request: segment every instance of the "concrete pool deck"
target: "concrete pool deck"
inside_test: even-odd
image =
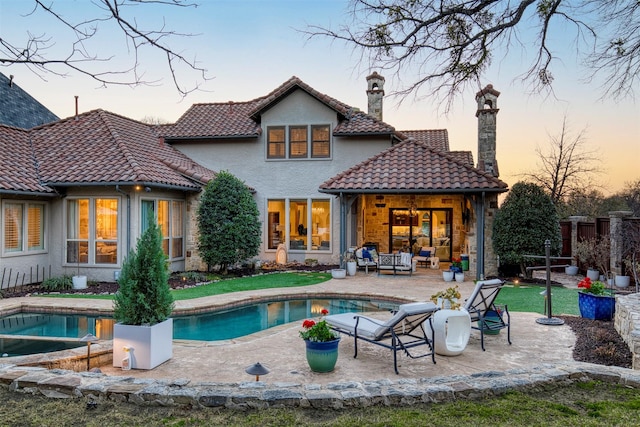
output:
[[[571,352],[576,338],[568,326],[546,326],[536,323],[536,319],[544,316],[534,313],[511,313],[512,323],[511,333],[512,345],[507,344],[506,330],[495,336],[485,336],[485,352],[480,348],[479,331],[472,331],[469,345],[461,355],[450,357],[436,355],[436,365],[429,358],[411,359],[400,353],[398,361],[399,375],[394,373],[392,354],[389,350],[363,342],[359,345],[358,358],[353,358],[354,348],[353,339],[344,336],[340,344],[340,355],[334,372],[319,374],[311,371],[306,362],[304,344],[297,334],[301,327],[300,321],[280,326],[241,338],[219,342],[174,341],[173,358],[155,369],[147,371],[133,370],[125,372],[110,365],[100,366],[102,373],[108,376],[124,376],[136,379],[188,380],[192,383],[239,383],[252,379],[245,372],[246,367],[258,362],[270,369],[270,373],[259,379],[265,383],[329,384],[341,381],[364,382],[385,379],[396,380],[478,374],[485,372],[524,369],[547,364],[560,364],[573,360]],[[367,296],[371,298],[393,298],[414,301],[426,301],[434,293],[452,285],[443,281],[440,271],[420,268],[413,276],[357,272],[357,276],[339,280],[335,279],[313,286],[234,293],[185,301],[176,301],[176,312],[197,312],[210,307],[228,307],[243,302],[287,294],[294,294],[303,298],[325,295],[347,299],[350,295]],[[0,300],[0,310],[4,311],[12,306],[31,307],[44,307],[56,311],[110,311],[112,302],[103,300],[26,297]],[[474,285],[471,279],[459,284],[463,299],[470,295]],[[567,276],[562,278],[566,285],[574,287],[578,280]],[[16,363],[18,358],[6,358],[3,363]],[[541,296],[540,305],[545,303]]]

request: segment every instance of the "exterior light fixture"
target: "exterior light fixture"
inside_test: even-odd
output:
[[[256,379],[256,381],[259,381],[259,376],[269,374],[270,370],[262,365],[259,362],[246,368],[245,372],[251,375],[255,375]]]
[[[92,342],[97,342],[99,339],[94,335],[89,333],[80,339],[80,342],[86,342],[87,344],[87,371],[91,370],[90,369],[90,356],[91,358],[90,350]]]

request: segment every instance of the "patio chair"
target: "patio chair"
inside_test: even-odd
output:
[[[397,361],[397,352],[404,351],[406,355],[414,359],[430,355],[435,365],[435,358],[433,341],[428,337],[433,335],[432,316],[439,308],[431,302],[401,304],[398,310],[387,322],[352,313],[346,313],[326,316],[325,319],[330,328],[341,333],[354,337],[354,343],[355,349],[354,358],[357,358],[357,345],[359,339],[393,350],[394,371],[398,374]],[[426,352],[421,354],[412,354],[409,350],[420,346],[427,346]],[[429,335],[425,329],[425,324],[429,329]]]
[[[499,279],[492,279],[494,280],[478,281],[471,295],[465,302],[464,309],[468,310],[472,323],[477,322],[476,326],[472,326],[472,328],[480,331],[481,337],[481,346],[483,351],[485,351],[484,340],[485,333],[497,333],[502,329],[507,328],[507,340],[511,346],[510,333],[510,315],[506,305],[499,307],[495,305],[495,300],[503,286],[504,282]]]

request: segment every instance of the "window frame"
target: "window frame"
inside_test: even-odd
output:
[[[288,251],[299,253],[305,252],[312,253],[331,253],[333,248],[333,226],[332,222],[333,218],[332,212],[333,202],[331,198],[305,197],[289,197],[285,198],[270,198],[265,201],[265,214],[267,218],[263,232],[266,234],[264,252],[276,252],[277,246],[269,248],[270,233],[277,232],[283,233],[278,235],[278,243],[283,243],[286,247]],[[327,206],[328,216],[326,227],[321,227],[328,236],[329,247],[323,249],[321,243],[322,240],[317,228],[317,223],[313,223],[314,215],[313,207],[319,204],[323,209],[326,202]],[[291,243],[293,235],[299,241],[297,231],[292,229],[293,226],[292,221],[303,226],[307,230],[303,239],[304,247],[292,247]],[[274,229],[270,221],[270,214],[275,214],[277,211],[280,227],[278,229]],[[282,211],[269,210],[269,206],[271,202],[277,203],[282,205]],[[306,208],[301,209],[304,211],[304,218],[299,216],[301,204],[306,204]],[[292,210],[292,204],[295,204],[296,209]],[[314,241],[314,238],[319,241],[317,245]]]
[[[311,158],[318,159],[326,159],[331,157],[331,136],[330,125],[311,125],[310,142],[310,148]],[[320,140],[316,140],[314,137],[314,130],[319,129],[323,129],[326,128],[328,138],[326,141]],[[326,144],[327,155],[321,155],[317,154],[316,147],[317,144]]]
[[[332,141],[331,124],[290,124],[286,125],[266,126],[266,160],[326,160],[331,159],[332,153]],[[300,149],[294,149],[295,144],[301,144],[302,140],[294,141],[293,136],[296,130],[305,129],[306,141],[306,145],[304,154],[291,154],[300,151]],[[327,140],[318,139],[314,141],[314,130],[326,130]],[[277,141],[272,139],[272,132],[282,131],[283,141]],[[282,154],[275,153],[279,149],[283,150]]]
[[[287,158],[287,131],[286,126],[267,126],[267,159],[271,159],[280,160]],[[282,141],[274,141],[271,139],[272,135],[272,131],[282,131],[283,137]],[[277,148],[281,146],[282,148],[282,155],[277,154]],[[271,146],[276,147],[274,154],[272,154]]]
[[[124,235],[122,224],[122,198],[119,196],[106,196],[75,196],[65,198],[63,218],[64,224],[63,237],[64,241],[63,266],[104,267],[109,267],[111,268],[120,266],[122,258],[122,240]],[[117,203],[115,225],[115,236],[98,236],[99,207],[97,202],[101,200],[112,200]],[[88,204],[87,213],[87,237],[80,236],[74,237],[70,236],[70,229],[69,225],[70,215],[69,203],[86,200]],[[87,251],[86,261],[79,259],[79,255],[76,255],[76,261],[69,261],[70,244],[74,242],[78,242],[78,248],[82,245],[86,245]],[[98,246],[110,246],[115,247],[115,262],[98,262],[98,255],[104,255],[98,251]]]
[[[140,201],[140,236],[147,227],[147,219],[144,217],[147,210],[142,208],[144,203],[152,203],[152,210],[154,214],[154,219],[158,225],[162,233],[162,244],[163,250],[171,262],[185,259],[186,225],[186,201],[181,199],[164,198],[160,197],[156,198],[142,198]],[[167,213],[166,221],[161,225],[158,221],[159,208],[161,203],[166,203]],[[180,225],[177,227],[175,223],[176,217],[174,213],[176,210],[180,211]],[[178,240],[180,243],[180,254],[173,257]],[[168,232],[162,229],[168,227]],[[179,229],[179,234],[176,233],[176,229]],[[177,209],[176,204],[181,206]]]
[[[1,208],[2,245],[1,251],[3,256],[22,256],[26,255],[48,253],[48,229],[47,227],[48,203],[29,200],[19,200],[7,199],[2,201]],[[7,207],[12,205],[20,206],[21,212],[21,217],[16,220],[20,222],[17,228],[19,231],[18,239],[20,240],[18,249],[12,250],[6,249],[7,239],[6,227],[8,222],[7,213]],[[30,236],[31,228],[31,217],[30,212],[33,207],[38,207],[40,214],[40,225],[38,233],[41,245],[31,249],[30,244],[31,240]]]

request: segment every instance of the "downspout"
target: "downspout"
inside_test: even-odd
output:
[[[129,255],[130,249],[130,239],[131,219],[131,215],[130,196],[129,194],[120,189],[119,185],[116,185],[116,191],[120,193],[125,195],[127,200],[126,207],[126,249],[125,256]]]

